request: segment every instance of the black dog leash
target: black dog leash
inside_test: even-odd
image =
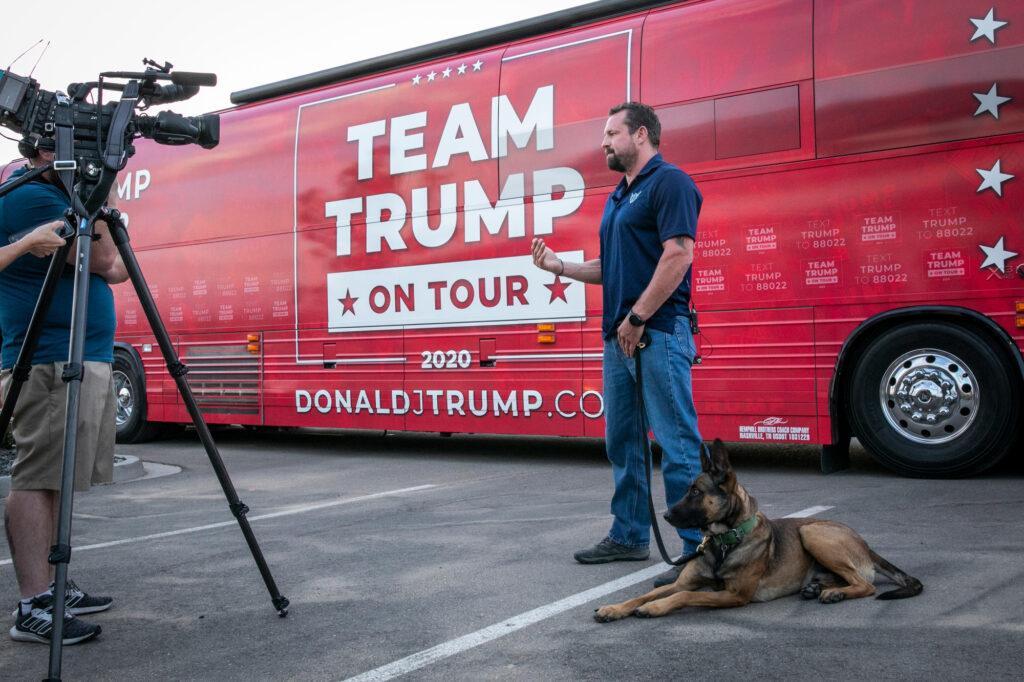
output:
[[[634,353],[636,368],[636,386],[638,407],[641,417],[639,435],[645,459],[645,474],[647,486],[647,499],[651,525],[661,557],[668,564],[674,566],[681,566],[696,558],[701,554],[700,550],[694,553],[682,556],[676,560],[670,559],[666,550],[661,536],[652,495],[652,455],[646,428],[646,413],[643,392],[641,352],[650,342],[650,335],[645,331],[638,344]],[[707,449],[706,444],[701,444],[703,448]]]

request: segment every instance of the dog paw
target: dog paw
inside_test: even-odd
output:
[[[828,589],[822,591],[819,597],[819,602],[825,604],[830,604],[837,603],[845,599],[846,594],[837,589]]]
[[[813,582],[808,584],[802,589],[801,594],[802,598],[807,599],[817,599],[821,593],[822,589],[821,583]]]
[[[613,606],[605,606],[595,609],[594,616],[595,621],[602,623],[610,622],[624,618],[624,614],[620,614]]]
[[[655,601],[643,605],[636,608],[631,615],[640,618],[659,618],[664,616],[671,612],[672,608],[666,606]]]

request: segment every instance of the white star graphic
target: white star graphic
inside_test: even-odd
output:
[[[435,80],[436,76],[437,75],[435,71],[431,71],[431,72],[427,74],[428,78],[428,82],[431,82]]]
[[[418,85],[422,79],[422,77],[418,74],[411,79],[413,84],[414,85]]]
[[[459,75],[463,75],[465,74],[467,69],[467,65],[463,63],[458,67],[457,71]]]
[[[1009,23],[1005,21],[999,21],[994,18],[994,7],[992,7],[984,19],[979,19],[971,18],[970,21],[976,26],[976,30],[969,42],[973,42],[983,36],[989,40],[994,45],[996,41],[995,32]]]
[[[998,268],[1000,272],[1006,273],[1005,265],[1007,260],[1020,254],[1015,252],[1009,251],[1004,248],[1004,237],[1000,237],[997,243],[991,247],[983,245],[978,245],[987,257],[979,268],[984,269],[990,266],[994,266]]]
[[[978,193],[990,188],[999,196],[1002,197],[1002,184],[1015,176],[1011,174],[1006,174],[1001,171],[1001,160],[997,160],[992,168],[988,170],[980,169],[975,170],[983,179],[977,190]]]
[[[978,93],[973,93],[973,96],[980,102],[979,106],[973,116],[977,116],[985,112],[990,113],[994,118],[999,119],[999,106],[1011,100],[1012,98],[997,95],[997,83],[993,83],[990,89],[986,94]]]
[[[450,67],[446,67],[446,69],[442,72],[443,76],[443,78],[449,78],[451,74],[452,70]]]
[[[478,59],[475,63],[472,64],[474,72],[475,71],[480,71],[482,68],[483,63],[482,61]]]

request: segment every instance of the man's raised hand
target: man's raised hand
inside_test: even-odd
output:
[[[550,248],[547,247],[542,239],[538,238],[534,238],[532,244],[532,257],[535,266],[543,270],[554,273],[559,272],[563,267],[561,261]]]

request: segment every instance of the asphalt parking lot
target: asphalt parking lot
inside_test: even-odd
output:
[[[566,680],[671,679],[689,676],[728,679],[1017,679],[1024,657],[1024,566],[1024,491],[1021,467],[1005,466],[990,475],[962,482],[900,479],[855,450],[852,470],[828,476],[819,475],[814,448],[734,447],[733,458],[741,480],[772,518],[804,512],[849,523],[885,558],[922,580],[926,591],[915,599],[885,602],[865,599],[828,606],[794,597],[732,610],[693,609],[658,619],[598,624],[591,617],[594,608],[642,593],[661,569],[655,560],[582,567],[571,560],[573,550],[600,539],[607,529],[610,475],[599,440],[317,432],[255,433],[234,429],[214,434],[281,592],[291,600],[290,616],[278,618],[200,444],[188,435],[140,446],[119,446],[118,452],[177,467],[180,473],[101,487],[76,498],[71,576],[87,590],[116,597],[115,608],[93,617],[105,630],[98,640],[65,649],[63,677],[69,680],[382,680]],[[0,638],[0,680],[45,678],[48,648]],[[0,596],[13,606],[17,591],[6,545],[0,547]]]

